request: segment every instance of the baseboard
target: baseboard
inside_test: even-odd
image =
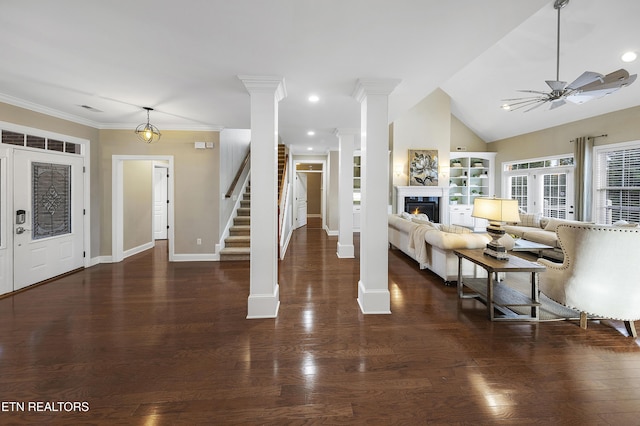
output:
[[[339,230],[331,230],[326,226],[325,225],[324,229],[327,235],[330,236],[338,236],[339,234]]]
[[[221,257],[217,254],[213,253],[203,253],[201,254],[174,254],[173,261],[178,262],[203,261],[219,261]]]
[[[110,255],[108,256],[99,256],[91,258],[90,262],[90,266],[94,266],[103,263],[113,263],[113,259]]]
[[[149,249],[153,248],[156,244],[152,241],[133,248],[127,250],[123,252],[123,259],[142,252]]]
[[[281,253],[280,260],[283,260],[286,254],[287,249],[292,235],[293,234],[293,230],[291,229],[287,236],[287,237],[282,247],[281,248]]]

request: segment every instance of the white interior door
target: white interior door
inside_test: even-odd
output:
[[[167,239],[168,209],[168,190],[168,184],[167,167],[156,167],[154,169],[154,221],[154,239]]]
[[[55,154],[26,151],[15,149],[14,154],[13,181],[14,188],[13,195],[14,199],[12,217],[14,237],[14,290],[48,279],[83,266],[84,243],[83,224],[83,158]]]
[[[10,219],[11,214],[7,205],[10,200],[7,195],[8,191],[8,187],[7,183],[8,179],[8,167],[7,154],[5,149],[0,148],[0,295],[13,291],[12,273],[13,265],[12,248],[10,234],[12,230]]]
[[[296,228],[297,228],[307,225],[307,177],[306,173],[296,173]]]

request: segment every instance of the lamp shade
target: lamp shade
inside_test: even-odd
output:
[[[482,218],[495,222],[519,222],[520,220],[518,208],[518,201],[513,199],[505,199],[493,198],[479,197],[474,199],[474,203],[472,215],[473,217]]]

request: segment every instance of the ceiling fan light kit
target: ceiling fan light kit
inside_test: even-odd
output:
[[[564,105],[567,101],[578,104],[586,102],[592,99],[603,97],[633,83],[638,75],[630,75],[624,68],[605,75],[596,72],[586,71],[570,84],[560,80],[559,76],[560,58],[560,11],[568,4],[570,0],[555,0],[554,7],[557,11],[557,33],[556,80],[545,80],[551,91],[547,92],[534,90],[519,90],[519,92],[534,94],[532,96],[519,98],[503,99],[502,109],[512,111],[527,107],[525,113],[550,102],[550,109],[554,109]]]

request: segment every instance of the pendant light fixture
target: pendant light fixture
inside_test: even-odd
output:
[[[147,107],[143,107],[147,112],[147,122],[142,124],[138,125],[135,131],[136,134],[140,139],[142,141],[149,144],[156,142],[161,138],[161,134],[158,128],[150,123],[149,119],[149,115],[150,111],[153,111],[153,108]]]

